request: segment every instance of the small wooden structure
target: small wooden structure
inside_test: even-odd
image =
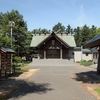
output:
[[[92,48],[97,47],[98,47],[98,56],[99,54],[98,59],[97,72],[99,75],[100,73],[100,35],[95,36],[93,39],[92,39],[86,43],[84,47]]]
[[[9,48],[1,48],[0,51],[0,77],[5,77],[12,72],[12,54],[16,53],[14,52],[15,51]]]

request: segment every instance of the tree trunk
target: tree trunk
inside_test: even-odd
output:
[[[100,76],[100,48],[99,46],[98,55],[99,53],[98,61],[97,70],[97,74],[99,74]]]

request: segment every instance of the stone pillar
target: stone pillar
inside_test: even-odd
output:
[[[99,46],[98,55],[99,53],[98,60],[97,70],[97,74],[99,74],[100,76],[100,48]]]
[[[46,59],[46,50],[44,50],[44,59]]]

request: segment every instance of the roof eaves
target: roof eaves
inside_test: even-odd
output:
[[[2,51],[6,53],[15,53],[15,51],[13,49],[7,48],[2,47],[1,50]]]

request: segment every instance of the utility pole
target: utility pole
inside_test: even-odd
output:
[[[13,21],[9,21],[10,30],[11,42],[11,48],[13,48],[13,35],[12,37],[13,33],[13,27],[15,26],[15,22]],[[13,64],[12,66],[13,62],[12,60],[13,58],[12,53],[11,55],[11,73],[13,73],[13,66],[12,68]]]
[[[9,21],[10,30],[11,40],[11,49],[12,47],[12,43],[13,41],[12,42],[13,38],[12,36],[13,30],[14,25],[15,27],[15,22],[13,21]]]

